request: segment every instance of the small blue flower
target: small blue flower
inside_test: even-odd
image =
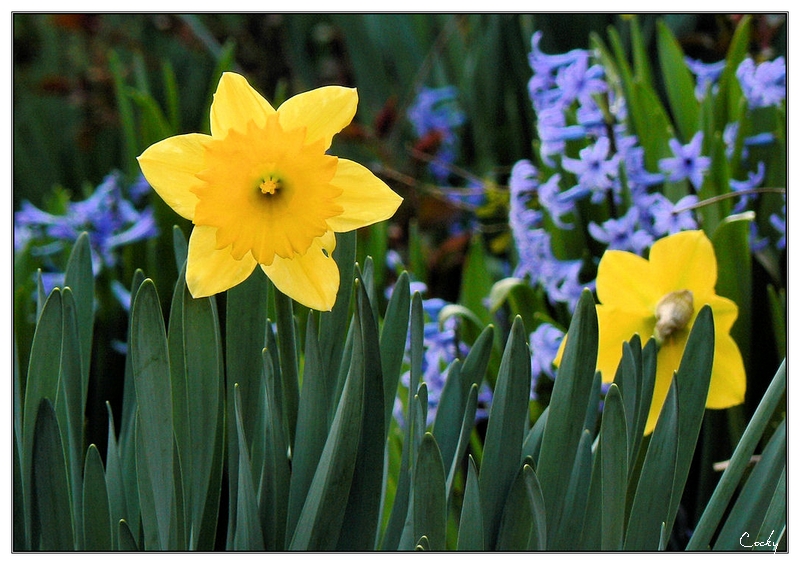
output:
[[[607,91],[607,86],[604,80],[604,68],[598,64],[589,66],[589,52],[581,52],[574,62],[559,69],[555,78],[555,83],[561,93],[562,106],[567,106],[576,100],[586,105],[591,99],[592,95]]]
[[[664,175],[660,173],[654,173],[647,171],[644,161],[644,148],[637,145],[638,141],[634,136],[620,139],[620,151],[624,163],[629,187],[634,191],[645,189],[651,186],[663,183],[665,179]],[[625,146],[623,147],[622,141],[625,141]]]
[[[539,211],[529,208],[528,203],[535,194],[539,186],[538,171],[534,165],[528,160],[520,160],[512,168],[509,184],[510,195],[509,206],[509,223],[515,240],[524,240],[527,231],[536,227],[541,220],[542,215]]]
[[[577,200],[590,193],[593,203],[601,203],[605,197],[606,191],[613,188],[618,174],[618,155],[609,156],[610,142],[607,137],[601,137],[596,143],[581,150],[579,154],[580,159],[574,159],[567,157],[562,157],[562,167],[577,176],[578,184],[561,195],[562,200]]]
[[[722,138],[726,148],[725,150],[725,154],[728,159],[732,159],[735,148],[739,130],[739,122],[732,122],[727,124],[723,130]],[[741,158],[747,158],[744,153]]]
[[[458,90],[451,85],[439,88],[422,88],[417,95],[414,103],[408,110],[408,118],[414,127],[418,137],[422,137],[434,130],[449,132],[455,127],[463,125],[466,116],[457,104]]]
[[[575,212],[575,206],[573,201],[560,199],[560,184],[561,175],[556,173],[549,178],[548,181],[539,186],[538,191],[540,205],[545,208],[556,226],[562,229],[572,229],[573,225],[564,222],[562,217]]]
[[[765,166],[763,162],[759,162],[756,171],[749,171],[746,180],[740,181],[730,179],[730,187],[735,192],[744,192],[759,187],[763,182],[765,174]],[[736,214],[745,210],[750,202],[756,198],[756,194],[743,194],[739,199],[733,210]]]
[[[675,139],[670,139],[669,144],[674,156],[673,158],[666,158],[659,160],[659,167],[667,176],[668,180],[675,182],[686,179],[690,180],[695,188],[700,188],[703,182],[703,176],[710,167],[711,159],[701,155],[703,140],[703,132],[697,132],[688,144],[682,145]]]
[[[61,272],[41,272],[41,278],[45,296],[49,295],[55,287],[64,287],[65,273]]]
[[[639,210],[635,207],[631,207],[620,219],[607,219],[601,226],[592,221],[588,226],[588,230],[592,237],[599,242],[607,244],[607,249],[629,251],[639,255],[653,243],[653,236],[639,226]]]
[[[726,64],[725,60],[712,63],[706,63],[686,56],[684,59],[689,69],[696,77],[696,82],[695,95],[698,101],[703,101],[711,88],[712,93],[716,90],[717,84]]]
[[[779,57],[772,61],[766,61],[756,65],[752,58],[747,58],[742,61],[737,69],[736,74],[750,109],[772,106],[778,106],[784,101],[786,94],[786,66],[784,57]]]
[[[762,132],[746,137],[743,141],[741,159],[746,159],[749,154],[748,148],[752,147],[772,145],[775,141],[775,135],[771,132]],[[739,122],[731,122],[724,127],[723,134],[723,140],[726,146],[725,154],[728,159],[732,158],[734,153],[739,129]]]
[[[543,34],[539,30],[532,35],[531,44],[532,50],[529,56],[529,62],[533,75],[528,84],[529,94],[535,110],[561,103],[562,91],[556,82],[556,75],[561,68],[576,64],[580,60],[586,58],[588,54],[585,50],[575,49],[567,53],[550,55],[544,53],[538,48]]]
[[[595,281],[583,283],[579,280],[583,267],[582,260],[562,260],[552,259],[549,263],[545,264],[543,280],[543,285],[547,292],[550,302],[554,304],[558,302],[566,303],[571,313],[575,308],[584,288],[594,290]]]
[[[660,193],[655,193],[650,196],[649,204],[647,208],[652,222],[651,233],[657,238],[687,230],[697,229],[697,223],[691,210],[683,210],[697,203],[697,195],[687,195],[674,204],[665,196]]]
[[[757,253],[765,249],[769,244],[769,238],[760,235],[758,227],[755,222],[750,222],[750,237],[749,241],[750,245],[750,248],[753,253]]]
[[[540,142],[540,147],[539,151],[543,162],[551,167],[555,167],[556,163],[552,158],[553,155],[559,155],[564,153],[566,146],[565,141],[569,139],[573,135],[582,137],[585,133],[583,128],[570,130],[566,122],[566,118],[562,109],[554,105],[544,107],[537,112],[537,131]]]

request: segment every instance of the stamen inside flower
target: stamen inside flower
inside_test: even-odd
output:
[[[277,190],[281,188],[280,179],[275,177],[274,175],[270,175],[265,179],[263,180],[259,186],[262,194],[275,194]]]
[[[685,329],[690,321],[694,313],[693,300],[693,293],[689,290],[682,290],[668,293],[657,303],[655,315],[656,319],[655,332],[655,337],[658,343],[661,343],[676,332]]]

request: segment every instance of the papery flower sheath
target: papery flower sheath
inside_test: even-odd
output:
[[[210,110],[211,135],[196,133],[178,135],[153,144],[137,159],[144,174],[155,190],[174,211],[194,223],[189,243],[185,282],[194,298],[220,293],[244,281],[258,264],[279,290],[307,307],[325,311],[332,309],[339,286],[339,270],[331,255],[336,245],[335,232],[345,232],[391,218],[403,200],[363,165],[327,154],[334,136],[353,120],[359,98],[355,89],[336,86],[326,86],[294,96],[275,109],[241,75],[227,72],[220,79]]]
[[[744,363],[739,349],[729,332],[738,315],[738,308],[734,302],[716,294],[717,264],[712,244],[701,230],[681,232],[656,241],[651,248],[648,260],[627,251],[607,250],[601,258],[596,281],[599,340],[597,367],[605,382],[612,382],[621,358],[622,343],[637,334],[645,341],[652,336],[658,342],[657,369],[654,393],[645,431],[646,435],[652,432],[669,388],[674,371],[678,369],[690,331],[702,306],[707,304],[711,307],[714,320],[715,344],[711,378],[706,407],[713,409],[727,408],[743,403],[746,386]],[[557,358],[558,364],[567,335]]]

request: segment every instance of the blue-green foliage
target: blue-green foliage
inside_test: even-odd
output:
[[[123,422],[132,445],[122,450],[112,425],[104,463],[94,444],[83,448],[83,428],[70,426],[69,397],[81,381],[79,332],[70,288],[53,290],[43,308],[35,336],[34,352],[52,342],[63,353],[32,358],[22,405],[15,410],[15,452],[21,455],[16,466],[18,549],[87,550],[139,549],[152,550],[214,549],[217,531],[229,531],[225,548],[244,550],[496,549],[501,550],[618,549],[653,550],[664,545],[663,531],[671,531],[701,425],[713,351],[713,318],[708,306],[700,312],[653,435],[644,444],[630,439],[640,436],[653,383],[655,348],[632,341],[606,398],[600,425],[585,427],[587,410],[596,414],[599,398],[592,369],[598,335],[593,300],[587,290],[579,302],[547,415],[531,427],[527,409],[530,375],[529,352],[521,319],[514,321],[504,348],[479,467],[470,454],[464,470],[466,439],[473,430],[477,383],[451,388],[452,404],[462,407],[462,418],[443,420],[426,432],[423,382],[409,404],[399,477],[387,473],[386,403],[380,360],[394,344],[381,342],[376,323],[383,322],[383,333],[405,334],[408,317],[389,331],[382,316],[376,321],[362,278],[342,290],[356,293],[351,324],[354,337],[342,358],[348,369],[341,393],[331,398],[318,393],[325,387],[320,352],[328,338],[318,334],[319,314],[309,314],[305,346],[294,348],[294,358],[280,357],[279,347],[262,324],[255,339],[239,342],[239,368],[248,356],[256,375],[229,372],[230,389],[224,389],[221,323],[213,299],[191,299],[182,277],[177,283],[167,331],[154,284],[145,278],[134,296],[129,344],[133,397],[125,396],[123,411],[134,410],[135,418]],[[733,548],[741,530],[782,532],[780,493],[785,491],[785,438],[782,425],[774,434],[717,537],[714,547]],[[294,448],[290,450],[282,411],[288,396],[277,375],[304,366]],[[751,452],[785,387],[785,370],[781,368],[741,447]],[[461,372],[483,374],[493,342],[490,332],[474,344]],[[738,450],[719,489],[726,502],[744,470]],[[220,524],[221,478],[226,469],[237,477],[228,483],[228,524]],[[234,307],[239,288],[230,291],[228,320],[240,324],[251,313]],[[411,325],[419,324],[419,294],[409,301]],[[436,436],[457,441],[444,459]],[[448,538],[448,514],[459,524],[457,541]],[[714,499],[712,517],[718,524],[726,507]],[[231,406],[233,431],[225,432],[225,405]],[[541,445],[533,452],[527,446],[538,429]],[[261,280],[257,286],[264,295],[277,292]],[[60,359],[62,363],[47,371],[40,363]],[[411,370],[419,374],[421,358],[413,355]],[[400,510],[401,519],[379,520]],[[242,326],[225,325],[227,335]],[[291,308],[278,314],[292,320]],[[245,405],[256,411],[245,418]]]

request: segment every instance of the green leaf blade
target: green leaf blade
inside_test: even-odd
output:
[[[46,397],[40,401],[36,416],[32,450],[32,515],[39,518],[37,524],[40,537],[38,549],[45,551],[72,551],[76,549],[70,493],[62,436],[52,403]]]
[[[489,416],[480,475],[481,496],[485,531],[485,543],[487,548],[493,548],[498,535],[503,508],[510,488],[518,472],[527,415],[531,376],[530,355],[521,318],[517,317],[514,321],[502,359]]]
[[[83,527],[84,535],[83,550],[88,551],[109,551],[113,550],[110,508],[104,468],[99,452],[94,444],[88,447],[85,462],[83,480]]]

